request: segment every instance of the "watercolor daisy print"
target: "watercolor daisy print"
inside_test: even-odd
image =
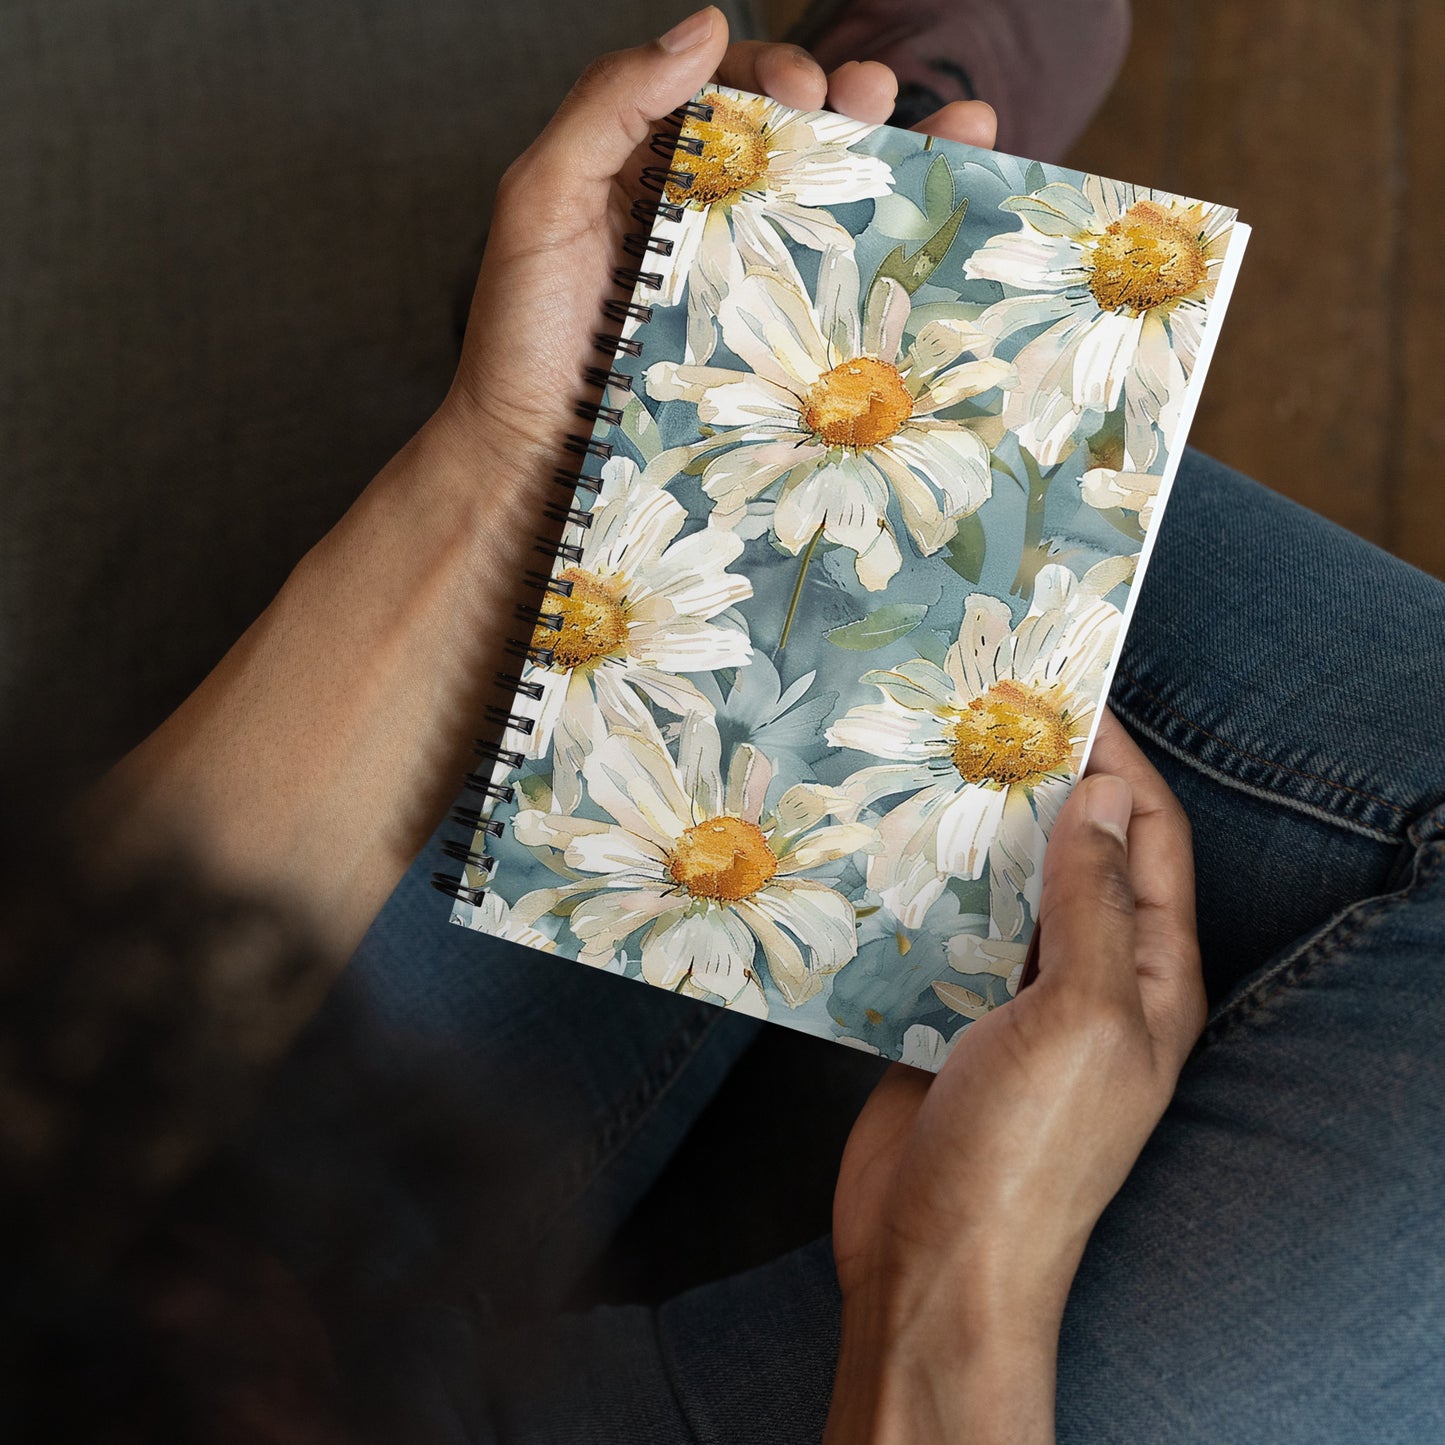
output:
[[[959,520],[978,510],[991,494],[990,449],[966,419],[946,415],[957,403],[1014,383],[1014,366],[985,354],[993,342],[961,314],[928,321],[904,348],[911,298],[898,282],[885,277],[861,303],[857,266],[849,252],[833,252],[820,263],[816,300],[808,295],[791,263],[772,272],[748,272],[723,297],[718,318],[721,338],[746,369],[656,363],[646,374],[647,391],[654,399],[692,401],[703,424],[726,430],[728,446],[715,437],[703,446],[712,457],[702,475],[702,488],[716,504],[711,525],[727,529],[760,494],[774,492],[773,531],[778,542],[795,556],[816,536],[856,553],[857,580],[869,591],[881,591],[898,572],[903,559],[889,514],[891,500],[921,556],[931,556],[954,537]]]
[[[688,514],[670,493],[646,482],[634,462],[617,457],[602,467],[602,485],[577,560],[555,574],[566,595],[548,597],[531,640],[540,660],[528,676],[536,695],[527,713],[533,728],[519,740],[527,757],[553,757],[556,796],[562,806],[571,808],[580,798],[580,768],[592,747],[617,726],[648,726],[654,708],[677,716],[712,708],[689,675],[745,665],[752,653],[745,631],[711,620],[752,594],[747,577],[726,570],[742,554],[742,543],[696,535],[678,539]]]
[[[637,961],[643,979],[662,987],[766,1013],[760,978],[766,976],[791,1007],[817,995],[825,978],[841,969],[856,953],[856,915],[850,900],[817,874],[843,859],[878,846],[875,830],[863,824],[827,821],[849,802],[838,791],[814,784],[796,784],[769,803],[774,768],[766,755],[748,744],[736,749],[723,772],[719,731],[713,721],[693,714],[683,725],[675,761],[658,734],[615,732],[590,754],[582,773],[597,818],[538,809],[521,812],[514,823],[518,842],[561,854],[560,863],[577,881],[521,898],[513,912],[523,923],[568,902],[570,929],[581,944],[580,960],[605,962],[638,933]]]
[[[950,878],[990,877],[990,913],[1007,936],[1022,928],[1024,902],[1037,903],[1037,864],[1050,826],[1082,764],[1083,749],[1092,731],[1100,686],[1117,638],[1121,613],[1089,584],[1062,567],[1047,567],[1038,577],[1031,609],[1015,627],[1007,604],[984,593],[968,597],[960,633],[940,666],[919,657],[861,677],[882,692],[881,701],[852,708],[827,731],[828,743],[890,762],[859,768],[843,788],[861,807],[901,794],[905,799],[888,806],[877,824],[884,846],[869,861],[868,882],[903,926],[919,927]]]
[[[988,309],[979,324],[1002,338],[1045,324],[1017,355],[1019,368],[1028,383],[1015,394],[1006,415],[1022,442],[1046,465],[1062,460],[1082,423],[1123,405],[1127,457],[1134,466],[1147,467],[1159,453],[1162,431],[1173,430],[1198,351],[1208,304],[1217,286],[1230,239],[1233,211],[1088,176],[1079,187],[1060,181],[1002,203],[1019,221],[1019,229],[993,236],[965,262],[965,275],[1002,283],[1007,297]]]
[[[656,301],[669,306],[685,299],[690,358],[705,362],[716,345],[712,317],[727,288],[727,279],[736,261],[764,266],[789,265],[789,244],[818,252],[852,249],[853,234],[828,208],[888,195],[892,188],[892,172],[885,160],[852,149],[879,128],[825,112],[796,112],[767,99],[718,88],[699,97],[712,113],[708,119],[689,118],[682,127],[681,144],[693,153],[679,152],[674,166],[692,176],[688,185],[668,184],[664,197],[684,211],[679,222],[661,225],[657,234],[671,245],[671,263]]]
[[[1042,857],[1057,814],[1082,771],[1246,232],[1227,208],[709,87],[674,159],[653,259],[633,291],[640,353],[621,351],[592,441],[609,458],[578,493],[525,653],[471,851],[452,921],[675,993],[770,1019],[853,1048],[936,1071],[967,1026],[1017,995],[1039,905]]]

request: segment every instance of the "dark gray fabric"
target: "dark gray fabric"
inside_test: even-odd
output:
[[[690,0],[508,4],[495,0],[359,0],[325,4],[264,0],[12,0],[0,9],[0,614],[0,713],[7,747],[44,748],[70,782],[93,775],[176,705],[269,599],[292,565],[426,416],[446,390],[495,183],[592,55],[655,35],[693,7]]]

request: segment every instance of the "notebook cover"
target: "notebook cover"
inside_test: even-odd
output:
[[[637,358],[612,363],[637,379],[603,399],[623,416],[592,434],[610,445],[587,529],[568,529],[581,554],[552,568],[572,589],[534,639],[553,656],[523,673],[541,696],[511,703],[535,727],[501,737],[526,763],[494,771],[516,794],[490,811],[503,836],[484,840],[496,867],[464,878],[486,896],[453,906],[453,922],[935,1070],[963,1028],[1015,993],[1039,900],[1041,860],[1051,825],[1084,763],[1247,233],[1231,209],[827,113],[801,113],[745,93],[711,86],[697,97],[714,111],[682,128],[703,150],[672,161],[694,179],[663,191],[684,216],[652,227],[672,255],[647,255],[633,301],[654,308]]]

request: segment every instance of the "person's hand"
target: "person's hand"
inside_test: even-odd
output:
[[[437,412],[295,568],[278,596],[180,709],[125,759],[82,804],[76,828],[120,868],[170,850],[202,858],[228,889],[282,901],[317,938],[317,955],[339,967],[439,821],[474,760],[471,739],[488,702],[502,702],[494,676],[511,665],[504,649],[546,503],[565,497],[553,480],[567,432],[581,429],[572,412],[610,296],[642,164],[657,162],[646,145],[653,128],[713,77],[799,108],[828,104],[863,122],[886,120],[896,88],[892,73],[880,64],[844,65],[828,76],[797,47],[748,43],[729,48],[725,18],[708,7],[651,44],[606,56],[588,69],[537,141],[510,168],[500,188],[456,378]],[[990,145],[995,130],[991,108],[977,102],[947,106],[924,124],[933,133]]]
[[[593,333],[616,329],[603,320],[602,303],[617,292],[611,269],[626,260],[621,248],[624,233],[639,227],[630,214],[643,165],[660,163],[647,144],[658,123],[710,81],[764,94],[797,110],[829,107],[861,122],[884,122],[891,112],[898,85],[888,67],[873,62],[844,64],[829,74],[795,45],[743,42],[729,46],[727,19],[713,6],[689,16],[656,42],[604,56],[588,67],[539,138],[510,166],[501,183],[456,380],[437,420],[485,472],[489,488],[523,483],[555,492],[549,478],[563,458],[566,433],[580,430],[573,409],[585,367],[596,360]],[[915,128],[929,134],[991,147],[996,129],[993,110],[981,101],[951,103]],[[485,460],[475,454],[481,436],[489,447]]]
[[[1165,1110],[1206,1014],[1195,924],[1192,853],[1187,819],[1166,785],[1111,714],[1105,714],[1088,771],[1060,813],[1046,852],[1040,913],[1038,979],[1017,997],[969,1026],[937,1078],[896,1064],[875,1089],[850,1134],[834,1201],[834,1249],[844,1304],[844,1339],[828,1442],[951,1439],[1051,1440],[1054,1355],[1064,1303],[1089,1234]]]

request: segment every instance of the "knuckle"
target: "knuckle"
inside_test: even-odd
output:
[[[1085,871],[1070,871],[1047,880],[1041,900],[1040,922],[1045,925],[1052,919],[1061,916],[1065,918],[1099,912],[1120,920],[1132,920],[1135,912],[1135,896],[1127,874],[1118,865]]]
[[[1104,912],[1132,918],[1135,912],[1136,896],[1127,872],[1122,865],[1122,859],[1113,859],[1099,869],[1092,880],[1092,894],[1095,902]]]
[[[620,81],[625,67],[625,57],[622,51],[610,51],[598,56],[587,65],[573,87],[573,95],[610,90]]]
[[[1171,791],[1165,812],[1175,842],[1184,849],[1192,852],[1193,836],[1193,825],[1187,813]]]
[[[497,189],[497,206],[509,205],[519,196],[525,197],[533,192],[536,166],[534,150],[530,148],[524,151],[509,164],[500,177]]]
[[[1105,1060],[1117,1060],[1137,1053],[1144,1038],[1138,1009],[1118,999],[1092,996],[1082,1005],[1077,1023],[1093,1054]]]

